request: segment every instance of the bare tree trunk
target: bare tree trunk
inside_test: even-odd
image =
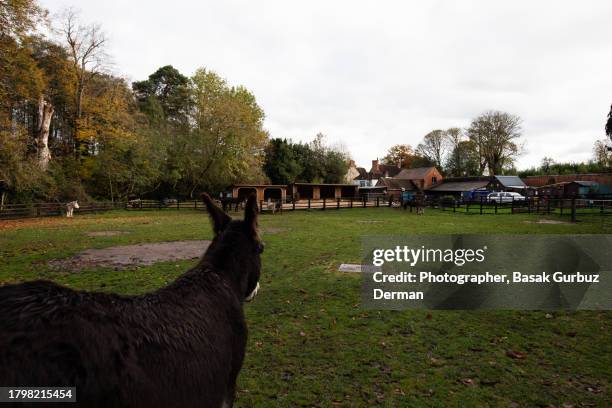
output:
[[[51,157],[50,150],[48,144],[51,120],[54,112],[54,108],[52,104],[45,100],[42,94],[39,99],[38,122],[38,126],[36,138],[38,151],[38,159],[39,165],[43,170],[47,170]]]
[[[114,202],[114,195],[113,191],[112,180],[109,178],[110,193],[111,197],[111,202]]]

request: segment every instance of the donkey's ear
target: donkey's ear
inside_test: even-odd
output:
[[[231,221],[231,217],[227,215],[224,211],[215,204],[208,194],[202,193],[202,198],[206,206],[212,222],[215,235],[219,234],[227,225]]]
[[[253,233],[255,236],[257,233],[257,220],[258,208],[256,196],[253,193],[248,199],[245,206],[245,210],[244,221],[247,226]]]

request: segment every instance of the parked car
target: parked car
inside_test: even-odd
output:
[[[515,192],[492,192],[487,197],[487,202],[492,203],[499,203],[497,204],[506,203],[517,202],[521,201],[525,201],[526,198],[520,194]]]

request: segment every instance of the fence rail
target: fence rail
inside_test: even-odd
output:
[[[493,214],[518,214],[522,213],[556,215],[569,218],[573,221],[586,217],[612,215],[612,199],[589,199],[532,197],[522,200],[514,200],[502,203],[490,202],[484,197],[478,200],[463,201],[444,198],[428,198],[422,206],[458,213],[486,215]],[[419,205],[414,201],[403,202],[388,196],[379,196],[375,197],[354,197],[311,199],[303,199],[295,201],[268,200],[259,202],[260,211],[266,213],[303,210],[331,210],[378,207],[402,207],[411,211]],[[174,200],[133,200],[126,202],[100,202],[84,203],[74,210],[75,214],[95,213],[119,209],[132,210],[205,210],[203,201],[193,200],[184,201]],[[66,205],[62,203],[38,203],[36,204],[11,204],[0,206],[0,219],[13,219],[65,215]],[[237,206],[231,206],[235,210]]]
[[[61,215],[66,213],[66,204],[62,203],[34,203],[32,204],[5,204],[0,207],[0,219],[10,219],[27,218],[53,216]],[[74,213],[80,213],[82,214],[100,212],[124,208],[126,203],[108,202],[81,203],[79,208],[74,210]]]
[[[612,215],[612,200],[606,199],[588,199],[566,198],[534,197],[530,197],[520,200],[513,200],[500,203],[487,201],[483,196],[480,200],[464,201],[446,200],[442,199],[431,202],[430,205],[439,208],[444,211],[462,212],[468,214],[505,214],[528,213],[542,214],[564,216],[570,217],[572,221],[576,221],[579,217],[590,216],[607,216]]]

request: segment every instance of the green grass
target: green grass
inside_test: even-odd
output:
[[[263,257],[262,288],[258,297],[245,307],[250,331],[246,361],[239,380],[237,406],[251,407],[342,406],[350,407],[369,406],[541,406],[571,404],[578,406],[611,406],[612,312],[553,312],[551,317],[546,312],[368,311],[360,307],[360,276],[335,272],[340,263],[359,263],[361,236],[379,234],[510,233],[547,234],[612,232],[609,217],[597,217],[575,224],[536,224],[537,215],[470,215],[428,210],[424,216],[387,208],[351,209],[262,215],[260,226],[288,229],[274,234],[262,234],[267,247]],[[75,273],[54,272],[46,266],[45,260],[73,255],[83,249],[143,242],[211,238],[212,231],[203,212],[170,211],[118,212],[96,215],[28,221],[14,228],[0,229],[0,282],[6,283],[41,278],[51,279],[75,288],[133,294],[148,291],[167,283],[191,265],[193,261],[169,262],[121,271],[101,268]],[[130,233],[109,237],[86,238],[84,231],[122,230]],[[527,354],[524,359],[514,359],[505,355],[509,349]]]

